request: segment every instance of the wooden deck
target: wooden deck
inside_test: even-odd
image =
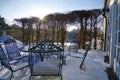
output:
[[[84,67],[84,71],[79,69],[80,64],[82,60],[82,58],[76,58],[68,56],[67,57],[67,61],[66,65],[64,65],[62,70],[63,80],[97,80],[95,79],[100,80],[108,80],[106,72],[103,70],[105,70],[107,66],[108,65],[104,63],[103,60],[103,54],[100,50],[99,52],[97,51],[89,51],[89,53],[85,61],[85,64],[83,65]],[[12,80],[29,80],[30,73],[30,69],[28,68],[26,68],[20,71],[14,72],[13,76],[14,75]],[[0,80],[4,79],[5,80],[9,80],[9,78],[11,74],[11,72],[5,68],[1,71],[0,72]],[[38,76],[36,77],[34,77],[33,80],[60,80],[59,77],[49,76],[44,77]]]

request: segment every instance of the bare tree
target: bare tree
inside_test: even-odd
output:
[[[94,49],[96,49],[97,45],[97,24],[100,22],[99,17],[101,13],[101,10],[99,9],[95,9],[97,10],[93,10],[93,21],[94,33]]]
[[[42,29],[40,29],[42,22],[38,17],[31,17],[32,23],[32,25],[34,29],[32,30],[35,30],[35,34],[33,33],[34,37],[35,35],[37,36],[35,37],[37,38],[33,37],[35,38],[35,42],[38,43],[40,40],[40,30]]]
[[[28,40],[26,39],[25,38],[25,27],[27,23],[28,25],[28,19],[26,18],[22,18],[18,19],[13,19],[16,21],[22,26],[22,41],[25,42]]]

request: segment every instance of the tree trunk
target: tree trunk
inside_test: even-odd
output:
[[[95,18],[94,27],[94,49],[98,48],[97,47],[97,20]]]
[[[22,23],[22,34],[23,32],[22,37],[22,41],[24,45],[26,44],[25,37],[24,29],[25,27],[24,23]]]

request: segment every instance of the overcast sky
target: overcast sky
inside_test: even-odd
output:
[[[75,10],[81,10],[85,9],[86,10],[91,9],[95,9],[99,8],[102,9],[104,5],[104,0],[0,0],[0,14],[3,18],[4,17],[10,21],[11,21],[15,18],[19,18],[32,16],[36,16],[41,18],[48,14],[58,12],[62,12],[62,13]]]

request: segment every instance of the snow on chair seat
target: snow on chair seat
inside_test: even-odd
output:
[[[33,66],[33,73],[36,75],[54,75],[58,74],[59,71],[59,67],[56,65],[51,63],[40,61],[42,62],[35,63]]]

